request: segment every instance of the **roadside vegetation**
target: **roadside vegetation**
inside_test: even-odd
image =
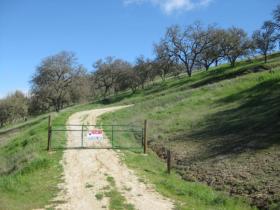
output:
[[[108,185],[101,190],[102,191],[96,193],[95,196],[97,200],[101,200],[105,197],[109,198],[109,206],[108,206],[110,210],[133,210],[135,209],[133,205],[127,202],[125,198],[119,191],[116,186],[114,178],[106,174],[106,179],[108,183]],[[106,208],[105,205],[104,208]]]
[[[59,162],[61,160],[63,151],[59,150],[53,151],[49,153],[46,149],[47,133],[47,120],[44,116],[43,119],[34,124],[25,127],[14,136],[5,140],[5,144],[0,144],[0,209],[7,209],[11,210],[16,209],[34,209],[43,207],[50,203],[54,205],[52,201],[58,191],[58,183],[62,182],[62,168]],[[75,112],[93,108],[98,106],[91,103],[66,109],[57,114],[52,114],[53,124],[65,124],[70,115]],[[63,147],[66,141],[66,135],[53,136],[53,141],[56,147]]]
[[[115,182],[113,177],[109,176],[107,176],[107,180],[109,184],[110,188],[110,190],[105,192],[104,195],[107,197],[109,197],[109,209],[114,210],[124,210],[122,209],[130,210],[134,210],[134,208],[132,204],[127,203],[127,202],[124,196],[117,190]]]

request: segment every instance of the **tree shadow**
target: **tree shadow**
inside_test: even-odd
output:
[[[212,71],[209,71],[209,76],[204,79],[197,82],[191,85],[192,88],[197,88],[202,86],[219,82],[224,80],[233,79],[237,77],[245,75],[251,73],[255,73],[269,70],[269,68],[264,65],[260,64],[251,64],[248,66],[243,66],[234,71],[226,72],[228,70],[232,68],[233,67],[228,66],[221,69],[216,69]]]
[[[227,97],[219,101],[218,102],[217,106],[223,105],[237,101],[242,103],[238,107],[229,109],[215,113],[207,118],[205,124],[199,128],[195,129],[192,133],[187,135],[187,138],[194,139],[203,142],[204,145],[207,145],[205,158],[211,158],[219,155],[238,154],[248,151],[254,151],[260,149],[264,149],[276,144],[280,144],[280,78],[262,82],[259,84],[249,89]]]
[[[134,96],[134,93],[131,91],[128,91],[115,95],[110,96],[106,98],[101,99],[94,103],[97,103],[103,105],[108,105],[120,102],[125,99],[128,99]]]

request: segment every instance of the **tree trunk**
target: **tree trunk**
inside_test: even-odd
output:
[[[107,86],[105,86],[105,91],[103,95],[103,98],[106,98],[107,92],[108,94],[109,87]]]
[[[161,77],[163,82],[164,82],[166,77],[165,73],[163,73]]]
[[[205,64],[204,66],[207,72],[209,70],[210,66],[209,64]]]
[[[55,111],[58,112],[59,112],[59,107],[56,103],[55,107]]]
[[[218,64],[218,60],[215,60],[215,65],[217,68]]]
[[[236,60],[234,59],[230,61],[231,67],[235,67],[235,64]]]
[[[267,53],[264,54],[265,63],[267,63]]]
[[[61,102],[57,101],[56,108],[56,112],[59,112],[60,110],[60,103]]]

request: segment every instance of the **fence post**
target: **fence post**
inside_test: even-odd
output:
[[[112,148],[114,148],[114,125],[112,125]]]
[[[52,132],[51,123],[51,115],[49,115],[48,118],[48,141],[47,150],[50,151],[51,149],[51,136]]]
[[[83,147],[83,135],[84,137],[83,133],[83,129],[84,125],[82,123],[81,136],[81,147]]]
[[[171,151],[169,150],[167,150],[167,171],[169,175],[171,172]]]
[[[144,145],[144,128],[142,128],[142,133],[141,144],[143,148]]]
[[[147,120],[145,120],[144,123],[144,154],[148,153],[147,152]]]

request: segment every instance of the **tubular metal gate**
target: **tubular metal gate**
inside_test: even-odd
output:
[[[57,125],[51,125],[49,116],[48,133],[48,150],[55,149],[125,149],[140,150],[144,149],[144,153],[146,153],[147,141],[146,137],[147,131],[147,121],[144,122],[144,126],[128,125],[119,125],[115,124],[109,125],[93,125],[85,124],[79,125],[80,124]]]

